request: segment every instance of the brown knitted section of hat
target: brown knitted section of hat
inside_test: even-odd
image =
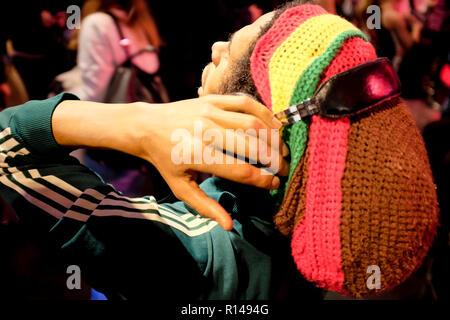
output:
[[[291,237],[295,227],[300,220],[304,216],[306,201],[306,183],[308,176],[307,167],[309,154],[306,150],[294,172],[287,192],[278,211],[274,216],[274,223],[276,227],[283,235]]]
[[[348,153],[342,185],[343,198],[340,230],[342,266],[345,276],[344,289],[354,296],[372,295],[390,289],[404,281],[410,274],[420,266],[433,240],[438,222],[438,207],[435,188],[425,147],[421,136],[409,111],[402,101],[397,98],[386,103],[376,110],[353,118],[348,138]],[[373,273],[367,273],[368,267],[374,265],[380,267],[381,289],[369,289],[366,282]]]

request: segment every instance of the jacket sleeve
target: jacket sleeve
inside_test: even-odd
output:
[[[207,257],[190,254],[187,246],[197,247],[206,245],[206,233],[218,224],[213,221],[198,217],[187,209],[176,211],[158,204],[153,197],[129,198],[122,195],[98,176],[68,154],[73,150],[59,146],[52,135],[51,120],[54,109],[62,100],[78,98],[67,92],[49,99],[41,101],[29,101],[23,105],[6,109],[0,113],[0,195],[14,210],[20,221],[40,230],[43,236],[49,236],[52,242],[69,264],[79,265],[83,277],[96,289],[103,292],[110,298],[159,298],[194,297],[202,292],[202,265],[206,264]]]

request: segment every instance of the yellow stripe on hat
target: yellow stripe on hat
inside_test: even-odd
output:
[[[350,30],[359,30],[349,22],[342,18],[335,15],[327,14],[310,18],[299,26],[277,49],[270,60],[269,67],[269,78],[271,86],[272,102],[272,111],[276,113],[289,107],[289,102],[298,80],[306,69],[317,57],[322,55],[326,49],[342,32]]]

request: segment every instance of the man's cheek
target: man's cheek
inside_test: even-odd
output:
[[[206,85],[206,81],[209,74],[211,70],[211,67],[213,67],[213,64],[211,63],[209,63],[203,70],[201,78],[201,83],[204,88]]]
[[[216,94],[217,92],[218,85],[220,78],[219,73],[221,71],[212,64],[205,69],[205,74],[203,82],[203,94]]]
[[[219,73],[217,69],[215,69],[214,72],[210,72],[205,82],[206,82],[204,87],[203,88],[203,94],[219,94],[218,90],[220,82],[220,77],[218,73]]]
[[[237,70],[230,69],[228,66],[224,67],[223,68],[219,66],[214,73],[214,78],[211,82],[213,83],[215,94],[228,94],[234,91],[238,90],[239,92],[240,88],[234,88],[231,92],[229,87],[236,87],[236,85],[231,85],[236,82],[237,77],[239,77],[239,73],[236,73]]]

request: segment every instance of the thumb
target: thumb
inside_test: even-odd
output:
[[[224,230],[228,231],[232,230],[233,226],[233,222],[230,216],[226,210],[216,201],[206,195],[203,190],[202,191],[195,181],[178,181],[177,192],[175,192],[176,197],[185,202],[197,211],[201,215],[216,221]]]

